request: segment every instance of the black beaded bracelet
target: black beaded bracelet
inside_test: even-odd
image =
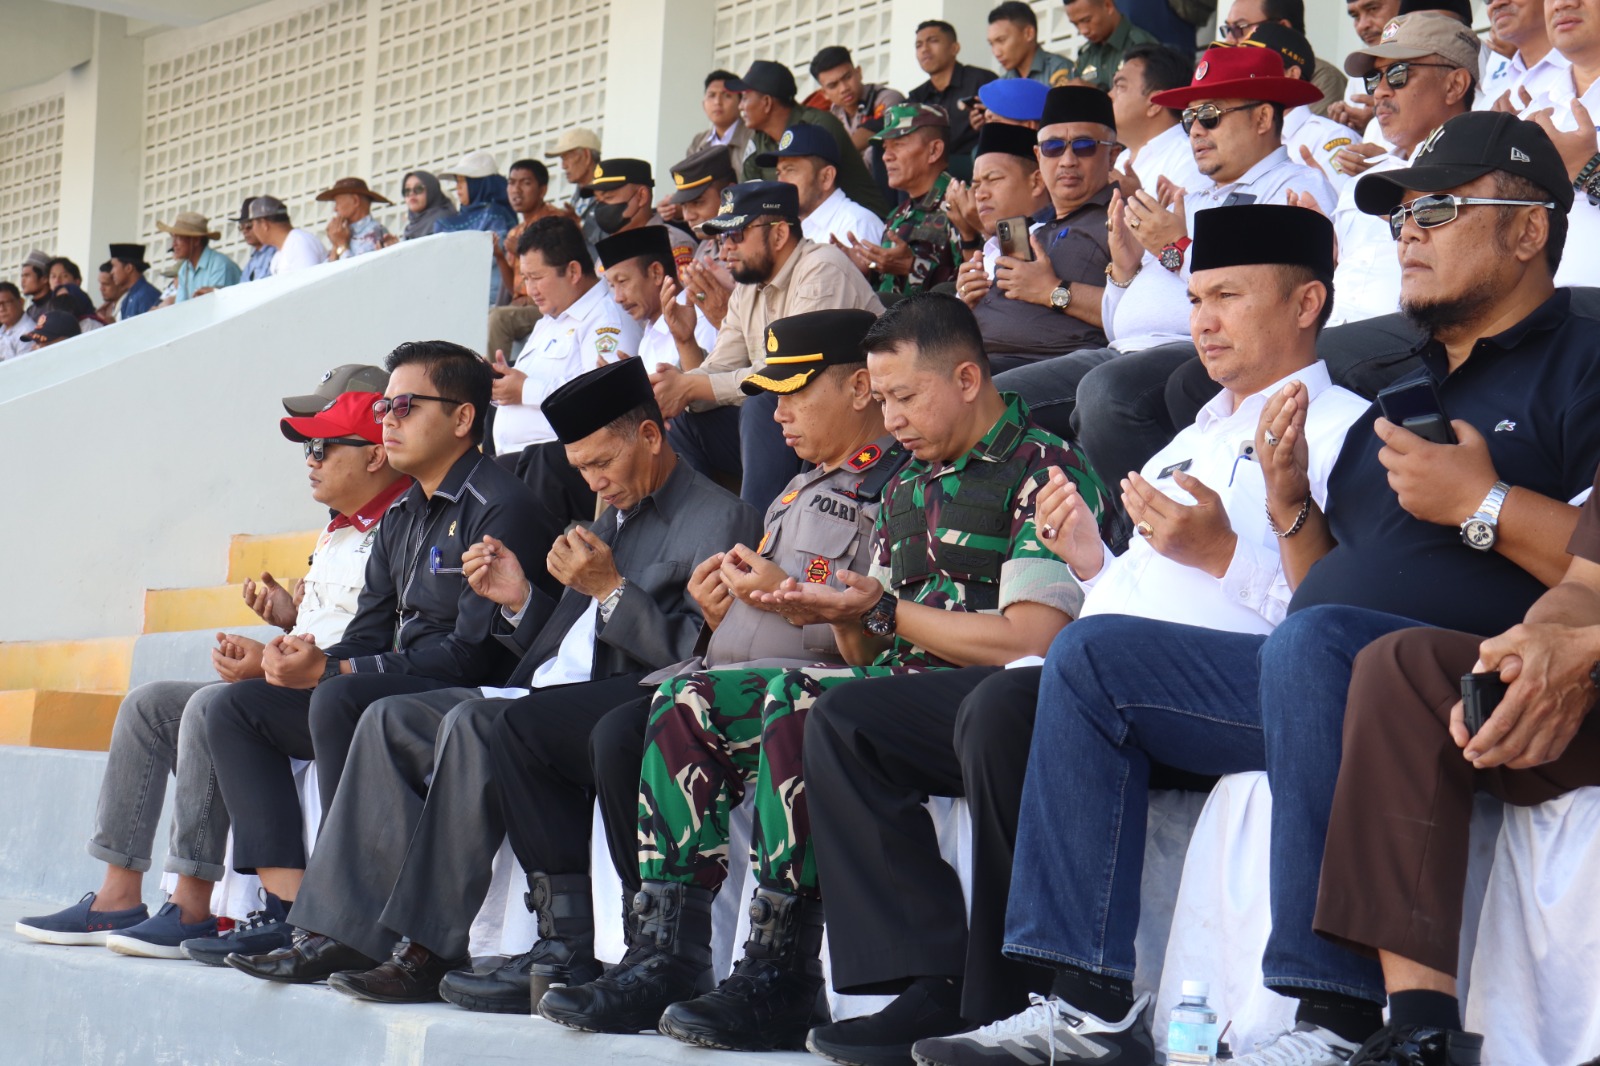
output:
[[[1294,535],[1300,531],[1308,517],[1310,508],[1313,502],[1312,497],[1308,494],[1294,522],[1287,531],[1280,531],[1277,527],[1269,503],[1266,507],[1269,527],[1278,538],[1285,539]]]
[[[1573,183],[1574,188],[1581,191],[1600,168],[1600,153],[1595,153],[1580,170]]]

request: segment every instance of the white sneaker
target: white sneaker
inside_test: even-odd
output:
[[[1251,1052],[1233,1060],[1235,1066],[1341,1066],[1348,1063],[1360,1045],[1347,1041],[1325,1028],[1301,1021],[1294,1029],[1280,1033],[1256,1046]]]
[[[1149,996],[1139,997],[1123,1020],[1109,1022],[1089,1014],[1075,1014],[1072,1007],[1057,998],[1031,994],[1031,1005],[1019,1014],[956,1036],[922,1039],[912,1047],[913,1059],[921,1066],[1002,1066],[1007,1063],[1040,1064],[1104,1063],[1108,1066],[1147,1066],[1155,1061],[1149,1033],[1141,1018]]]

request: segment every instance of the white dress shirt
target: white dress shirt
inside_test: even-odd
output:
[[[568,630],[558,648],[557,653],[537,668],[530,682],[532,689],[587,682],[592,679],[599,610],[599,601],[591,598],[592,607],[584,611]],[[615,510],[617,530],[626,522],[626,514]],[[520,622],[520,614],[514,620]]]
[[[1557,286],[1600,286],[1600,208],[1590,203],[1585,193],[1577,190],[1569,217],[1569,230],[1562,259],[1554,280]],[[1552,122],[1559,131],[1568,132],[1577,128],[1572,109],[1573,99],[1578,98],[1570,66],[1550,79],[1545,89],[1536,95],[1521,117],[1527,119],[1534,113],[1546,108],[1553,108]],[[1592,121],[1600,122],[1600,79],[1581,98],[1582,106],[1588,110]]]
[[[885,222],[871,211],[847,197],[843,191],[836,188],[812,213],[802,219],[802,230],[805,237],[820,244],[828,244],[830,237],[837,237],[840,242],[848,246],[851,233],[858,239],[869,244],[881,243],[885,229]]]
[[[1288,109],[1284,117],[1283,140],[1292,162],[1303,162],[1301,147],[1309,149],[1312,157],[1321,168],[1336,195],[1341,194],[1347,184],[1351,184],[1351,176],[1333,167],[1334,156],[1342,149],[1363,142],[1360,134],[1345,125],[1313,113],[1307,104]]]
[[[1176,502],[1192,506],[1194,498],[1176,485],[1170,470],[1178,465],[1219,495],[1237,539],[1234,555],[1222,579],[1163,556],[1137,534],[1122,556],[1105,555],[1101,571],[1082,584],[1087,594],[1080,615],[1122,614],[1235,632],[1267,634],[1283,620],[1292,593],[1282,569],[1277,536],[1270,530],[1265,511],[1266,490],[1260,466],[1244,449],[1253,449],[1259,417],[1268,400],[1293,379],[1305,384],[1309,400],[1306,427],[1311,493],[1319,506],[1325,505],[1328,479],[1350,425],[1369,408],[1368,401],[1330,382],[1326,365],[1320,360],[1244,400],[1236,409],[1232,392],[1222,391],[1200,410],[1193,425],[1183,430],[1144,466],[1142,475]]]
[[[1131,164],[1134,173],[1143,189],[1155,195],[1159,178],[1163,176],[1191,193],[1205,188],[1211,184],[1210,179],[1200,173],[1194,159],[1189,137],[1184,131],[1181,124],[1175,124],[1153,138],[1139,149]]]
[[[653,372],[657,365],[664,363],[677,367],[681,366],[680,356],[664,315],[659,315],[643,332],[639,344],[638,357],[643,360],[647,369]],[[695,343],[704,351],[709,351],[715,343],[717,331],[700,310],[696,308]],[[686,302],[687,293],[680,293],[677,299],[680,304]]]
[[[269,270],[274,277],[324,263],[326,259],[326,251],[321,241],[311,231],[296,228],[291,230],[282,247],[274,254]]]
[[[578,375],[623,356],[638,354],[641,326],[620,308],[604,278],[600,279],[561,313],[540,317],[516,361],[515,368],[525,374],[521,403],[498,405],[493,432],[497,454],[512,454],[530,445],[557,439],[539,405],[549,394]]]
[[[1398,247],[1391,235],[1386,218],[1361,212],[1355,205],[1355,182],[1350,182],[1343,188],[1331,219],[1337,238],[1338,260],[1334,276],[1334,306],[1328,324],[1332,326],[1397,312],[1401,278],[1398,260]],[[1376,157],[1367,174],[1407,167],[1408,160],[1392,153]]]
[[[15,326],[8,328],[0,327],[0,361],[30,352],[34,349],[34,343],[22,340],[24,335],[36,329],[36,323],[25,311]]]
[[[1184,253],[1184,263],[1178,272],[1167,271],[1148,250],[1143,257],[1142,268],[1126,289],[1107,284],[1101,312],[1112,347],[1123,352],[1137,351],[1159,344],[1190,339],[1188,293],[1189,255]],[[1289,190],[1311,195],[1326,213],[1337,201],[1325,177],[1313,169],[1291,160],[1286,149],[1280,146],[1255,164],[1236,181],[1223,185],[1214,184],[1185,196],[1186,232],[1193,235],[1195,214],[1200,210],[1237,203],[1284,204]]]
[[[1473,107],[1478,110],[1489,110],[1504,93],[1518,89],[1525,89],[1531,97],[1537,97],[1570,68],[1570,62],[1553,48],[1530,68],[1520,50],[1508,58],[1486,50],[1486,69],[1480,81],[1480,91]],[[1519,98],[1513,96],[1513,102],[1520,102]]]

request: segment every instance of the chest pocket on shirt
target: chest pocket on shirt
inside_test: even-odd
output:
[[[348,530],[342,530],[334,534],[329,545],[323,547],[306,576],[308,588],[321,587],[325,594],[320,599],[337,600],[339,590],[361,590],[365,585],[366,569],[377,533],[375,528],[364,535]],[[366,550],[358,550],[364,544]]]
[[[834,576],[839,567],[848,567],[853,560],[853,549],[861,533],[856,522],[834,517],[815,510],[808,509],[798,517],[790,544],[797,569],[785,567],[801,581],[838,583]],[[854,510],[859,506],[856,502],[832,497]],[[827,566],[816,564],[821,559]]]

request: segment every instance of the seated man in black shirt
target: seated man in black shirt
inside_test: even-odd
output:
[[[463,552],[486,535],[497,536],[525,558],[540,558],[561,528],[518,478],[479,452],[493,377],[488,364],[468,348],[444,341],[402,343],[386,360],[390,376],[385,398],[374,407],[391,465],[417,482],[392,505],[375,538],[358,607],[340,642],[322,650],[307,636],[282,636],[269,644],[263,656],[265,679],[238,682],[208,706],[204,719],[222,793],[232,817],[235,870],[258,873],[266,889],[287,904],[296,898],[305,863],[301,806],[289,760],[316,759],[323,813],[331,806],[358,721],[370,703],[386,696],[502,682],[516,661],[512,652],[489,638],[496,607],[474,594],[461,574]],[[542,567],[531,575],[546,609],[561,587]]]
[[[1056,1062],[1096,1062],[1115,1049],[1127,1063],[1152,1061],[1133,994],[1132,927],[1136,921],[1143,852],[1135,848],[1062,846],[1063,812],[1102,803],[1115,778],[1082,772],[1082,766],[1135,767],[1150,759],[1203,773],[1266,769],[1273,787],[1271,862],[1272,929],[1261,964],[1266,986],[1300,1001],[1296,1028],[1238,1062],[1294,1061],[1311,1066],[1476,1066],[1475,1037],[1408,1056],[1406,1035],[1419,1021],[1397,1000],[1390,1027],[1383,1025],[1384,982],[1376,963],[1315,935],[1313,918],[1353,660],[1363,647],[1388,633],[1422,624],[1493,634],[1509,628],[1563,571],[1578,511],[1567,502],[1587,487],[1600,456],[1600,321],[1572,309],[1569,292],[1552,287],[1573,194],[1558,153],[1542,129],[1504,114],[1479,112],[1453,118],[1423,146],[1409,169],[1365,176],[1356,196],[1363,209],[1392,216],[1402,268],[1402,306],[1430,335],[1419,353],[1460,444],[1433,444],[1371,411],[1351,428],[1329,480],[1326,514],[1309,497],[1304,394],[1292,386],[1265,407],[1254,443],[1292,597],[1287,618],[1268,638],[1131,618],[1089,619],[1071,626],[1052,653],[1058,686],[1044,686],[1022,809],[1005,942],[1008,955],[1057,967],[1053,995],[1035,1026],[1040,1041],[1056,1040]],[[1048,900],[1102,899],[1093,922],[1063,923]],[[1049,731],[1044,726],[1051,700],[1067,709]],[[1124,809],[1120,826],[1143,814]]]

